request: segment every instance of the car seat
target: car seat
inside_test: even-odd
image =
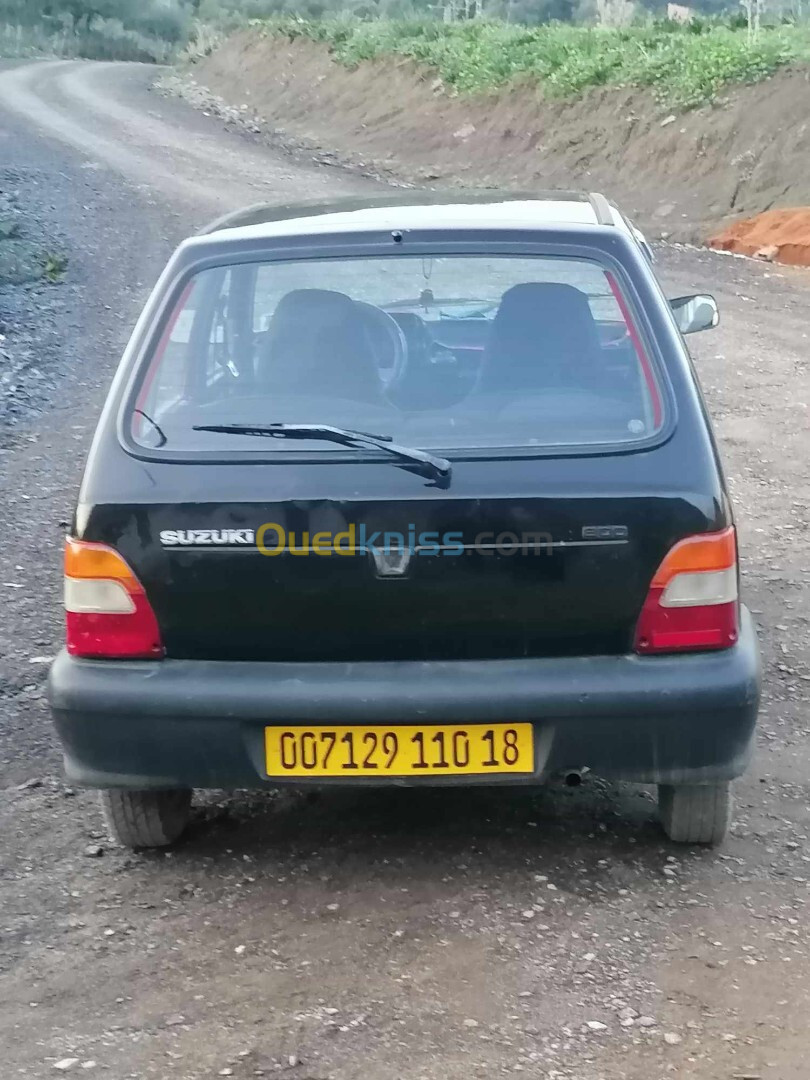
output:
[[[530,282],[516,285],[505,292],[492,324],[483,357],[476,392],[490,394],[540,391],[550,389],[590,389],[604,381],[601,359],[602,350],[598,330],[587,295],[576,287],[563,283]]]
[[[256,370],[256,382],[266,393],[326,396],[382,404],[382,390],[371,336],[366,330],[366,319],[361,309],[349,296],[336,291],[317,289],[300,289],[286,293],[278,303],[259,351]]]

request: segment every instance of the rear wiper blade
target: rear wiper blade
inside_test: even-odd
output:
[[[449,460],[420,450],[395,444],[390,436],[323,424],[302,424],[272,423],[265,425],[228,424],[194,425],[193,430],[261,437],[300,439],[321,439],[352,447],[374,447],[387,452],[399,459],[418,466],[421,474],[437,479],[448,480],[453,469]]]
[[[154,419],[140,408],[136,408],[132,411],[146,420],[151,425],[159,440],[156,448],[161,448],[166,444],[167,438],[162,429]]]

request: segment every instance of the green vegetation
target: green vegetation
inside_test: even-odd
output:
[[[20,212],[16,195],[0,193],[0,289],[6,286],[26,284],[44,279],[49,282],[56,283],[62,280],[68,265],[67,256],[57,248],[44,248],[35,238],[28,235],[25,226],[26,218]]]
[[[60,282],[67,270],[68,264],[67,256],[61,253],[47,252],[43,258],[43,275],[49,282],[54,283]]]
[[[190,33],[194,7],[179,0],[0,0],[0,56],[21,56],[43,54],[100,59],[119,59],[152,62],[164,62],[172,58],[177,48],[187,40]]]
[[[0,234],[0,287],[30,283],[44,279],[53,284],[61,281],[67,269],[68,261],[64,253],[44,252],[33,242],[20,237],[15,233],[9,236]]]
[[[784,64],[810,62],[810,24],[800,22],[805,0],[768,0],[767,13],[773,23],[750,35],[735,0],[692,0],[693,9],[709,13],[685,26],[658,18],[665,0],[0,0],[0,55],[52,54],[95,58],[169,62],[183,46],[193,58],[211,51],[226,32],[249,25],[269,35],[304,36],[328,45],[337,61],[348,66],[383,56],[405,56],[434,70],[449,90],[464,93],[492,90],[519,79],[536,85],[549,97],[573,96],[598,85],[650,87],[671,106],[690,107],[712,99],[728,84],[762,80]],[[445,12],[460,15],[484,11],[487,17],[443,22]]]
[[[620,29],[594,28],[556,24],[532,28],[479,20],[447,24],[436,22],[283,19],[264,23],[263,33],[291,38],[302,36],[328,44],[336,61],[351,67],[363,61],[386,56],[405,56],[434,69],[446,87],[462,93],[487,91],[517,80],[531,81],[550,97],[573,96],[598,85],[651,87],[662,100],[679,107],[692,107],[713,99],[728,83],[761,81],[782,66],[795,62],[810,63],[810,27],[784,26],[766,28],[752,39],[744,28],[699,21],[685,27],[663,21]]]
[[[430,19],[442,22],[447,14],[461,20],[477,15],[518,25],[539,25],[555,21],[588,24],[622,25],[634,19],[661,18],[666,12],[668,0],[166,0],[167,3],[191,3],[199,20],[225,30],[234,28],[248,20],[266,19],[289,14],[313,19],[351,16],[364,19],[386,19],[399,20]],[[760,11],[763,22],[800,21],[808,15],[807,0],[682,0],[700,16],[745,18],[740,11],[748,4]]]

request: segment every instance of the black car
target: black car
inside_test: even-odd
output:
[[[662,826],[673,840],[716,844],[728,829],[731,784],[749,758],[759,698],[758,647],[750,615],[739,603],[735,528],[715,442],[682,334],[715,325],[718,313],[711,296],[664,299],[642,236],[600,195],[513,196],[487,193],[252,209],[230,216],[180,246],[158,283],[132,336],[98,425],[66,550],[67,643],[50,671],[50,698],[70,781],[98,788],[115,838],[136,847],[171,843],[187,823],[191,789],[312,784],[539,784],[552,774],[582,771],[658,785]]]

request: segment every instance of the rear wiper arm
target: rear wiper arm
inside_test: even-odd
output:
[[[352,447],[373,447],[385,451],[402,460],[418,466],[420,474],[447,481],[452,473],[452,466],[449,460],[420,450],[395,444],[389,436],[322,424],[302,424],[273,423],[265,425],[227,424],[195,425],[192,430],[262,437],[300,439],[321,439]]]

